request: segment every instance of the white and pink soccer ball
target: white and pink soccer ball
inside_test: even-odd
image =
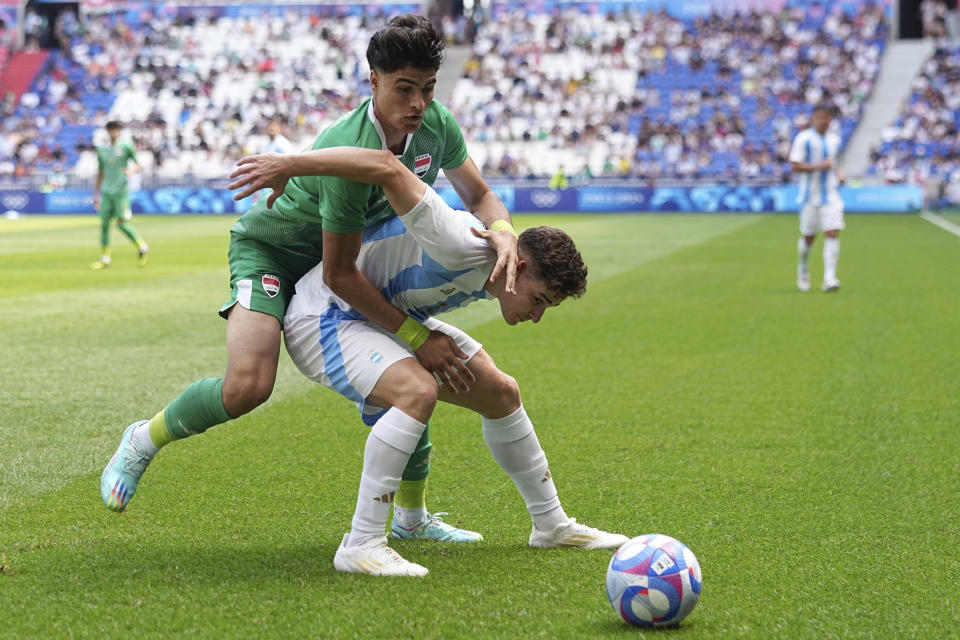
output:
[[[697,603],[702,589],[701,569],[695,556],[685,545],[672,537],[660,534],[647,534],[632,539],[619,548],[609,563],[606,579],[607,595],[614,610],[627,622],[640,627],[657,627],[677,624],[691,612]]]

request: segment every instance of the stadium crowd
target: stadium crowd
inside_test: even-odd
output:
[[[913,81],[911,94],[904,103],[896,120],[883,130],[880,144],[872,153],[869,173],[883,177],[888,182],[933,182],[939,191],[938,197],[945,197],[952,202],[960,202],[960,133],[957,128],[960,121],[960,47],[954,45],[938,47]]]
[[[473,156],[487,176],[613,176],[663,180],[698,178],[780,181],[786,176],[788,143],[815,103],[828,99],[838,107],[841,136],[848,137],[871,90],[888,29],[882,9],[867,2],[852,12],[793,7],[777,13],[748,13],[683,21],[663,11],[584,12],[573,7],[538,13],[519,3],[482,23],[440,18],[452,42],[473,36],[473,50],[449,105],[461,123]],[[95,155],[89,149],[93,132],[110,118],[126,122],[148,176],[220,178],[239,156],[266,148],[268,123],[279,119],[296,149],[309,143],[321,129],[368,94],[365,43],[385,18],[377,14],[330,17],[290,8],[286,13],[240,18],[143,11],[139,20],[128,22],[123,13],[94,15],[82,24],[67,23],[56,28],[62,51],[52,53],[42,74],[17,105],[8,100],[1,105],[4,124],[0,137],[0,175],[69,170],[81,176],[96,172]]]
[[[126,121],[147,173],[160,177],[220,177],[240,155],[261,151],[268,141],[267,126],[272,119],[287,123],[287,134],[296,141],[309,141],[328,123],[357,104],[363,94],[368,94],[364,53],[370,33],[386,19],[381,15],[334,18],[292,10],[284,14],[252,18],[186,18],[158,12],[146,12],[138,25],[127,22],[122,14],[108,14],[88,20],[74,38],[67,56],[52,52],[34,87],[22,97],[19,105],[7,103],[0,145],[0,173],[14,171],[23,176],[35,169],[48,170],[61,162],[75,163],[74,172],[85,176],[96,172],[96,157],[90,149],[91,135],[110,118]]]
[[[873,86],[888,29],[882,9],[868,2],[849,15],[837,7],[826,13],[795,6],[780,13],[747,13],[682,21],[663,11],[584,14],[572,8],[547,14],[529,14],[522,6],[500,14],[480,28],[462,81],[457,86],[451,106],[473,143],[471,150],[487,174],[548,175],[561,166],[569,173],[657,178],[781,178],[786,170],[790,139],[813,105],[826,99],[838,107],[843,137],[850,133]]]

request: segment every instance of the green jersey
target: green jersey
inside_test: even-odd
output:
[[[301,255],[310,257],[319,262],[322,258],[322,231],[349,233],[360,231],[372,224],[396,215],[386,200],[382,187],[325,176],[300,176],[289,181],[282,196],[276,200],[272,209],[267,209],[264,197],[237,221],[231,232],[237,237],[253,239]],[[404,152],[399,157],[402,163],[428,184],[433,185],[440,169],[457,168],[467,159],[467,152],[461,131],[451,112],[434,100],[426,110],[421,126],[415,133],[408,135]],[[313,145],[313,149],[347,146],[380,149],[387,148],[382,128],[375,115],[372,99],[367,99],[354,110],[346,114],[321,133]]]
[[[131,144],[123,142],[108,146],[97,147],[98,168],[102,176],[100,191],[102,195],[124,196],[128,195],[128,184],[127,175],[125,171],[130,161],[137,162],[136,152]]]

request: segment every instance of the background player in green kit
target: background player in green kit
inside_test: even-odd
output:
[[[105,127],[110,139],[110,145],[97,147],[98,173],[93,198],[101,219],[101,258],[90,266],[94,269],[102,269],[110,266],[110,222],[115,219],[118,227],[138,248],[138,263],[141,267],[146,264],[148,256],[148,246],[129,222],[131,218],[129,195],[128,174],[141,171],[133,146],[126,142],[119,142],[122,125],[117,121],[109,121]]]
[[[150,420],[137,421],[126,428],[118,448],[101,476],[101,497],[110,509],[122,511],[133,496],[143,472],[160,447],[245,414],[269,399],[277,373],[283,315],[298,279],[323,259],[328,286],[367,318],[408,341],[422,366],[448,381],[451,391],[468,389],[473,377],[461,361],[466,357],[447,334],[430,331],[390,303],[358,270],[355,263],[365,227],[395,215],[379,187],[330,177],[306,176],[294,169],[289,183],[252,207],[232,228],[229,255],[231,271],[231,297],[219,312],[227,319],[228,364],[224,377],[198,380]],[[357,146],[391,151],[428,185],[433,183],[441,167],[467,207],[491,230],[484,235],[499,256],[490,281],[502,275],[508,291],[515,293],[517,240],[504,205],[488,187],[467,152],[460,129],[449,111],[433,99],[436,75],[443,58],[443,41],[425,17],[404,14],[373,35],[367,49],[372,96],[320,134],[313,147]],[[425,512],[424,488],[429,466],[429,434],[426,430],[406,470],[397,496],[394,520],[400,520],[410,537],[465,541],[481,539],[479,535],[453,528]]]

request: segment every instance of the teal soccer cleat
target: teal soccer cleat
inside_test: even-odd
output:
[[[399,525],[394,518],[391,528],[391,534],[393,538],[429,540],[444,542],[469,543],[483,541],[483,536],[479,533],[457,528],[442,521],[439,515],[449,515],[443,512],[435,514],[428,514],[418,523],[411,528],[407,528]]]
[[[134,430],[148,421],[142,420],[133,423],[127,427],[123,434],[120,445],[103,471],[100,480],[101,496],[104,503],[109,509],[119,512],[123,511],[132,499],[136,491],[138,483],[143,473],[153,457],[138,449],[133,437]]]

